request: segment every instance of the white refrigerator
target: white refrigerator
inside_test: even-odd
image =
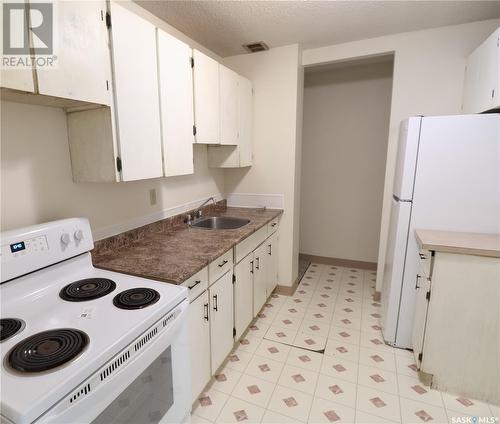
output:
[[[415,236],[415,229],[429,229],[484,233],[500,233],[500,114],[484,114],[431,117],[413,117],[403,121],[401,125],[394,185],[381,301],[382,305],[381,323],[384,340],[389,344],[401,348],[411,348],[416,289],[416,281],[419,251]],[[450,303],[454,294],[450,293]]]

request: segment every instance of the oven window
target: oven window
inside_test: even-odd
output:
[[[168,347],[159,357],[110,404],[92,423],[95,424],[104,424],[117,423],[124,424],[129,423],[154,424],[159,423],[164,416],[173,404],[173,388],[171,347]]]

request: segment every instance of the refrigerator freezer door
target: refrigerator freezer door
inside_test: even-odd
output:
[[[409,226],[412,206],[411,202],[400,202],[393,198],[392,203],[388,242],[381,300],[382,306],[381,310],[382,314],[381,321],[382,331],[384,339],[387,343],[391,344],[395,343],[397,330],[405,261]]]
[[[421,121],[422,117],[411,117],[401,122],[399,137],[397,160],[395,173],[393,193],[398,199],[405,200],[411,200],[413,197],[415,171],[417,159]]]
[[[415,183],[412,220],[414,228],[483,233],[500,233],[500,114],[485,114],[423,118]]]

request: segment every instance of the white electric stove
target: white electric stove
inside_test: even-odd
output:
[[[74,218],[1,233],[1,296],[0,351],[2,360],[1,385],[1,422],[18,424],[31,423],[181,423],[189,416],[191,396],[189,358],[189,339],[187,331],[187,290],[182,287],[93,268],[89,251],[94,247],[87,219]]]

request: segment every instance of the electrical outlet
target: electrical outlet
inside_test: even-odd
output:
[[[156,189],[150,189],[149,192],[150,201],[150,205],[156,205],[157,201]]]

